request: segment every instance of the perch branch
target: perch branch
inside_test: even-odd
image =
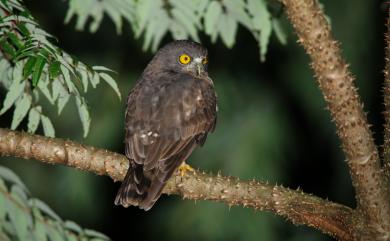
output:
[[[360,232],[367,232],[366,235],[380,239],[389,238],[390,228],[390,193],[382,171],[378,154],[359,96],[353,82],[354,78],[350,72],[348,66],[342,57],[339,45],[332,36],[330,26],[316,0],[282,0],[289,18],[298,36],[299,41],[307,52],[311,59],[314,72],[331,114],[332,118],[336,125],[338,135],[341,140],[343,149],[346,156],[356,194],[358,209],[366,219],[368,229]]]
[[[342,240],[353,240],[353,220],[354,211],[348,207],[338,204],[301,192],[282,187],[254,181],[242,181],[237,178],[216,176],[199,171],[189,173],[182,177],[176,174],[170,179],[164,190],[165,194],[176,194],[181,196],[185,199],[198,200],[211,200],[225,203],[230,206],[237,205],[248,207],[258,210],[268,210],[286,218],[294,223],[313,227]],[[125,156],[105,150],[87,146],[70,141],[56,138],[51,138],[3,129],[0,129],[0,155],[5,156],[12,156],[27,159],[33,159],[51,164],[61,164],[102,175],[110,176],[114,181],[123,180],[128,167],[128,161]]]
[[[387,21],[387,32],[385,35],[386,48],[385,51],[385,57],[386,63],[384,73],[384,86],[383,90],[384,96],[384,107],[385,105],[384,116],[385,121],[384,128],[384,134],[383,157],[383,167],[386,175],[390,179],[390,7],[388,7],[389,15]]]

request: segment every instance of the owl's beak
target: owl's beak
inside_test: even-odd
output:
[[[203,71],[204,73],[204,68],[202,63],[203,59],[198,57],[199,58],[195,58],[194,60],[196,67],[196,71],[198,76],[202,75]]]

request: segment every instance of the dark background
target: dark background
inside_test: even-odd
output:
[[[255,179],[284,185],[294,189],[300,187],[303,191],[353,207],[355,206],[354,193],[345,160],[323,99],[308,64],[309,60],[303,50],[296,42],[296,37],[284,16],[283,18],[288,30],[288,45],[282,46],[273,35],[265,63],[260,63],[257,43],[248,31],[243,28],[239,29],[235,46],[231,49],[226,48],[220,40],[213,45],[204,34],[201,41],[209,50],[209,72],[215,83],[219,99],[219,118],[215,133],[209,136],[204,148],[196,150],[188,161],[191,165],[202,169],[247,179]],[[214,202],[181,200],[176,196],[162,196],[154,208],[147,212],[131,207],[126,209],[112,204],[120,183],[113,183],[111,179],[61,166],[51,166],[37,162],[2,157],[1,165],[9,166],[21,177],[33,195],[45,201],[63,218],[73,220],[83,226],[101,231],[115,240],[322,240],[332,239],[311,228],[297,227],[270,212],[258,212],[240,207],[229,207]],[[385,12],[381,1],[333,1],[324,3],[326,14],[330,17],[335,38],[341,41],[344,55],[357,79],[357,84],[378,144],[382,144],[382,92]],[[26,4],[43,28],[58,38],[58,45],[81,60],[91,65],[104,65],[118,72],[116,78],[123,96],[127,94],[154,53],[141,51],[142,40],[135,40],[129,26],[125,26],[123,35],[117,35],[113,23],[106,17],[97,33],[79,32],[74,29],[74,20],[68,25],[62,25],[68,4],[62,1],[27,0]],[[86,139],[82,139],[82,128],[73,102],[67,106],[61,116],[57,116],[55,109],[49,114],[54,123],[58,137],[67,138],[91,145],[123,153],[123,122],[125,101],[118,101],[113,91],[105,84],[100,84],[97,89],[88,92],[88,101],[92,118],[91,131]],[[11,113],[0,119],[1,127],[10,127]],[[171,38],[167,36],[163,42],[169,42]]]

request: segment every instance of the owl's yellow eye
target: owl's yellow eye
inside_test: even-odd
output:
[[[190,56],[186,54],[182,54],[181,56],[180,54],[179,61],[181,64],[185,64],[185,65],[191,62],[191,58]]]
[[[208,59],[209,58],[205,57],[202,62],[204,65],[208,64]]]

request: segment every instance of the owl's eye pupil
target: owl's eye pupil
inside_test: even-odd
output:
[[[179,61],[181,64],[185,64],[185,65],[189,63],[190,63],[191,59],[191,58],[190,56],[186,54],[182,54],[181,56],[180,54]]]

